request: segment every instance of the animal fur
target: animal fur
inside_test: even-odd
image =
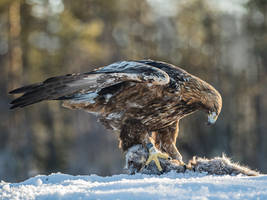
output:
[[[11,109],[30,105],[45,100],[62,100],[65,107],[73,109],[81,109],[91,113],[97,114],[101,123],[107,128],[119,133],[120,134],[121,146],[124,151],[136,144],[141,144],[145,147],[153,138],[158,149],[168,154],[173,158],[181,161],[182,157],[175,144],[178,133],[180,119],[196,111],[201,110],[207,113],[209,117],[209,122],[214,123],[220,113],[222,105],[222,100],[220,94],[211,85],[200,79],[192,75],[180,68],[168,63],[150,60],[143,60],[139,61],[122,61],[82,74],[70,74],[63,76],[53,77],[48,79],[43,82],[16,89],[10,92],[11,94],[22,93],[23,95],[11,102],[12,106]]]
[[[221,157],[217,157],[210,159],[202,158],[198,157],[194,157],[190,160],[186,166],[182,166],[174,160],[169,160],[159,159],[163,171],[160,173],[153,162],[146,167],[145,164],[148,157],[148,151],[140,145],[136,145],[130,148],[129,148],[126,154],[126,164],[125,168],[129,174],[133,174],[137,173],[152,174],[157,174],[166,173],[171,171],[175,171],[178,173],[184,173],[189,171],[202,173],[203,172],[212,175],[236,175],[241,174],[249,176],[255,176],[259,175],[259,172],[252,170],[247,167],[242,166],[236,163],[234,163],[228,158],[224,155]]]

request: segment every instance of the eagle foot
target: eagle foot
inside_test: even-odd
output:
[[[160,171],[158,172],[162,172],[163,170],[158,159],[161,158],[171,160],[171,157],[169,156],[165,153],[163,153],[156,149],[156,148],[152,143],[148,143],[147,146],[147,148],[149,152],[149,156],[146,162],[145,166],[147,167],[151,161],[154,161],[156,165],[158,170]]]

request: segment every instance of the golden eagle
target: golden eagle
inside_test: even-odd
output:
[[[208,114],[208,124],[214,124],[220,112],[222,105],[222,100],[221,96],[216,89],[206,82],[178,67],[164,62],[149,60],[139,60],[137,61],[123,61],[117,62],[90,72],[79,74],[70,74],[49,78],[43,82],[21,87],[10,92],[11,94],[22,93],[23,95],[11,102],[11,109],[30,105],[45,100],[63,100],[63,106],[72,109],[82,109],[97,115],[104,126],[120,134],[120,146],[124,151],[136,144],[141,144],[149,150],[149,156],[147,164],[154,160],[159,170],[162,170],[157,157],[166,158],[171,158],[183,164],[182,157],[176,146],[176,139],[178,135],[178,125],[180,119],[198,110],[202,110]]]

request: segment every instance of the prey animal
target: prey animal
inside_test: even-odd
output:
[[[179,120],[188,115],[196,111],[201,110],[207,113],[209,125],[215,123],[222,107],[222,98],[218,91],[208,83],[178,67],[164,62],[149,60],[140,60],[136,61],[120,61],[86,73],[70,74],[49,78],[43,82],[21,87],[10,92],[11,94],[22,93],[22,95],[11,102],[11,109],[30,105],[45,100],[62,100],[64,107],[75,109],[81,109],[97,115],[100,121],[106,128],[118,133],[120,140],[120,146],[124,152],[134,145],[141,144],[149,150],[149,156],[146,163],[147,166],[153,159],[157,166],[158,170],[162,171],[158,158],[169,159],[176,160],[179,164],[184,165],[181,155],[176,146],[176,140],[178,136],[179,126]]]

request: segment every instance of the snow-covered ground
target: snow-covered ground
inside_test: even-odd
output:
[[[239,176],[214,176],[190,172],[183,174],[178,174],[174,172],[169,173],[161,176],[136,174],[138,175],[116,175],[109,177],[101,177],[96,175],[84,176],[73,176],[59,173],[46,176],[42,175],[37,176],[20,183],[7,183],[2,181],[0,184],[0,199],[91,199],[109,199],[107,200],[118,199],[128,200],[135,199],[196,199],[256,199],[267,199],[267,175],[263,175],[255,177]]]

